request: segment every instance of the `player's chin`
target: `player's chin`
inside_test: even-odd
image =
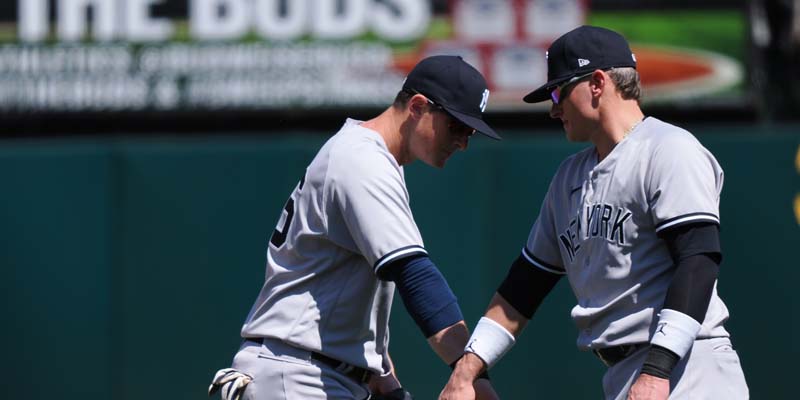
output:
[[[454,151],[450,152],[447,152],[442,156],[439,159],[435,165],[435,166],[439,168],[443,168],[452,155],[453,155]]]
[[[442,169],[452,154],[452,152],[444,152],[434,156],[429,160],[426,163],[431,166]]]
[[[577,134],[574,130],[570,129],[569,130],[567,126],[565,126],[565,132],[567,140],[573,142],[582,142],[587,140],[581,136],[583,135],[581,135]]]
[[[443,168],[448,158],[444,157],[432,157],[434,158],[421,159],[424,163],[428,165],[439,169]]]
[[[565,129],[565,135],[568,141],[573,142],[577,142],[579,141],[570,131],[566,131]]]

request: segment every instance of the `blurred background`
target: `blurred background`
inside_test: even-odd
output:
[[[228,366],[239,344],[238,331],[263,282],[265,249],[288,195],[317,150],[349,117],[368,119],[388,106],[409,70],[422,56],[457,53],[485,74],[492,89],[486,119],[506,138],[500,143],[476,137],[467,152],[456,154],[443,171],[415,163],[405,169],[413,209],[427,248],[450,283],[470,324],[477,320],[526,239],[550,179],[562,159],[587,145],[565,141],[560,125],[549,118],[547,104],[524,104],[520,97],[546,80],[544,52],[553,39],[583,23],[619,30],[632,43],[644,85],[644,113],[691,130],[716,156],[726,172],[721,208],[724,259],[718,290],[730,309],[729,327],[754,399],[790,399],[800,320],[795,292],[800,273],[800,103],[800,1],[550,0],[20,0],[0,2],[0,283],[5,313],[0,336],[1,367],[0,398],[123,399],[201,399],[215,370]],[[568,315],[575,302],[567,284],[561,283],[545,302],[513,350],[491,372],[501,398],[600,399],[603,365],[593,355],[575,350],[576,331]],[[434,399],[451,372],[433,354],[398,299],[392,317],[392,351],[400,380],[420,399]]]

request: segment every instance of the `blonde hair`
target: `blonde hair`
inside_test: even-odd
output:
[[[633,67],[624,67],[622,68],[614,68],[608,71],[608,73],[621,95],[623,99],[640,101],[642,92],[639,74]]]

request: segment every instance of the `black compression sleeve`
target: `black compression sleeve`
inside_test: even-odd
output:
[[[560,279],[561,275],[551,273],[543,270],[531,264],[521,255],[512,265],[505,279],[496,292],[501,296],[513,307],[525,317],[531,319],[536,310],[547,295],[553,288]]]
[[[719,236],[719,226],[711,223],[697,223],[695,224],[679,226],[675,228],[666,230],[659,234],[661,238],[665,240],[671,256],[676,264],[683,258],[693,255],[700,254],[708,254],[719,264],[722,258],[721,253],[721,246]]]
[[[704,320],[713,290],[719,271],[718,263],[721,258],[718,226],[711,224],[700,224],[680,227],[670,232],[666,233],[663,237],[666,241],[673,259],[676,263],[676,270],[666,296],[663,308],[678,311],[688,315],[700,323]]]
[[[705,254],[688,256],[679,262],[672,282],[668,290],[663,308],[678,311],[691,317],[702,324],[706,314],[713,290],[714,284],[719,274],[719,267],[709,255]]]
[[[656,345],[652,345],[647,355],[641,371],[641,373],[650,375],[665,379],[669,379],[672,371],[680,358],[677,354],[663,347]]]
[[[667,292],[663,308],[680,312],[689,316],[701,324],[705,317],[719,270],[721,255],[718,226],[713,224],[694,224],[678,227],[664,232],[661,236],[666,242],[671,256],[676,265],[676,270]],[[678,355],[666,348],[656,345],[651,345],[642,368],[642,373],[665,379],[669,378],[674,367],[680,359]]]

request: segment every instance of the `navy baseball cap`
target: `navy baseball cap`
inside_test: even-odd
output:
[[[552,43],[547,52],[548,76],[547,82],[523,98],[526,103],[535,103],[549,100],[552,89],[576,76],[587,74],[598,69],[602,70],[619,67],[636,67],[636,60],[625,38],[618,33],[608,29],[591,26],[581,26],[561,36]]]
[[[502,139],[487,123],[483,121],[482,116],[488,102],[489,92],[487,84],[481,73],[463,60],[460,56],[439,55],[426,58],[419,62],[408,75],[403,84],[403,91],[422,94],[431,101],[440,106],[449,114],[466,125],[487,136],[497,140]]]

